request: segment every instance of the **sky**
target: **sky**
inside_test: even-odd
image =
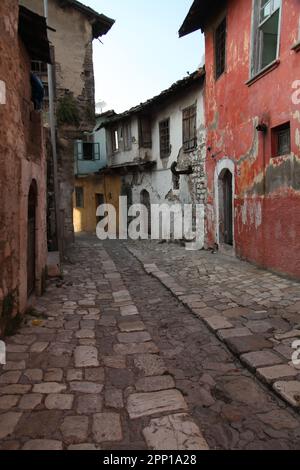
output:
[[[96,94],[96,103],[103,101],[108,105],[103,110],[113,109],[117,112],[121,112],[146,100],[158,94],[178,80],[197,69],[204,62],[204,42],[202,34],[198,31],[179,40],[178,31],[188,12],[193,0],[80,0],[84,3],[99,12],[116,20],[114,25],[107,35],[101,38],[102,44],[97,40],[94,41],[94,59]]]

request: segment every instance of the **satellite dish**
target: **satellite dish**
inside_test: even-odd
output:
[[[104,101],[100,101],[96,103],[96,114],[101,114],[103,113],[105,108],[107,107],[107,103]]]

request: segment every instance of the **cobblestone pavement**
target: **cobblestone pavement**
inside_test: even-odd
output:
[[[98,240],[91,237],[79,241],[71,257],[73,264],[65,265],[65,283],[52,284],[43,298],[39,299],[36,309],[26,316],[26,323],[15,336],[5,339],[7,347],[7,364],[0,369],[0,449],[50,450],[73,449],[93,450],[98,449],[208,449],[207,444],[199,428],[191,418],[186,401],[181,393],[176,387],[175,382],[140,316],[129,290],[125,287],[118,269]]]
[[[194,315],[204,309],[212,309],[215,318],[214,306],[222,304],[224,308],[223,294],[228,293],[228,284],[237,285],[237,275],[241,281],[255,279],[259,286],[270,286],[271,291],[280,283],[285,286],[290,305],[296,305],[298,288],[297,284],[259,270],[248,264],[219,255],[214,255],[203,252],[188,252],[177,245],[140,242],[107,242],[106,248],[116,263],[153,339],[158,346],[170,373],[175,379],[177,388],[181,390],[189,406],[193,418],[201,429],[211,449],[300,449],[300,416],[291,406],[279,398],[266,383],[259,379],[242,364],[235,353],[231,352],[225,343],[216,336],[215,330],[204,323],[202,318]],[[210,280],[201,281],[194,272],[203,269],[204,261],[209,274],[210,256],[214,265],[210,267],[212,287],[210,292]],[[145,262],[147,271],[155,270],[154,263],[162,270],[154,272],[155,276],[144,277],[145,270],[140,262],[130,256],[129,248]],[[247,302],[248,294],[241,288],[234,299]],[[226,308],[236,308],[232,300],[225,301]],[[221,273],[213,279],[213,271]],[[269,315],[277,311],[268,308]],[[250,316],[249,321],[257,321]],[[197,297],[190,298],[195,292]],[[251,302],[249,311],[254,307]],[[182,304],[181,297],[187,305]],[[231,317],[226,320],[233,322]],[[270,294],[272,300],[275,294]]]
[[[144,265],[145,270],[161,281],[174,295],[208,326],[211,331],[237,356],[244,365],[293,407],[300,409],[300,366],[292,362],[292,355],[299,361],[300,355],[300,282],[288,280],[231,257],[204,251],[192,252],[177,244],[164,244],[152,241],[135,244],[130,242],[129,249]]]
[[[90,236],[79,239],[71,257],[72,263],[65,265],[65,284],[50,285],[45,296],[39,300],[36,311],[43,313],[45,318],[26,317],[27,323],[15,336],[6,339],[8,354],[6,366],[0,370],[0,449],[169,449],[300,449],[300,416],[242,365],[240,361],[215,334],[213,326],[224,322],[223,310],[240,308],[240,301],[248,302],[248,284],[236,294],[236,300],[228,299],[230,282],[233,288],[244,281],[256,278],[259,288],[276,287],[277,291],[285,289],[290,303],[281,307],[290,308],[291,295],[297,303],[297,285],[258,270],[246,264],[205,253],[189,253],[178,246],[144,243],[100,242]],[[263,321],[272,322],[270,305],[256,310],[252,303],[242,306],[252,313],[267,309]],[[235,322],[247,318],[245,310],[243,316],[225,317],[232,326],[223,325],[222,331],[234,330]],[[190,310],[199,313],[206,309],[206,318],[214,318],[214,324],[209,327]],[[141,263],[129,252],[128,248],[142,259],[152,276],[146,273]],[[261,322],[251,315],[247,322]],[[288,321],[292,321],[296,314],[291,312]],[[252,331],[250,325],[240,327]],[[278,321],[282,318],[278,314],[273,317]],[[288,330],[281,327],[279,322],[277,329]]]

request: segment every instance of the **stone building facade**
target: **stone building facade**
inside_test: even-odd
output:
[[[204,241],[204,208],[206,201],[205,151],[206,133],[204,119],[204,89],[205,73],[202,68],[177,82],[157,96],[140,105],[113,117],[105,124],[107,135],[108,167],[105,173],[119,175],[121,191],[120,195],[127,195],[128,205],[141,203],[150,208],[152,204],[172,206],[176,204],[182,207],[186,204],[197,204],[202,207],[201,240],[199,247],[203,247]]]
[[[35,111],[31,99],[32,93],[30,76],[31,60],[51,61],[45,20],[27,9],[19,8],[18,0],[1,0],[0,5],[0,86],[1,90],[0,111],[0,192],[1,196],[0,221],[0,337],[11,328],[16,317],[24,312],[30,303],[31,295],[42,293],[44,286],[47,252],[46,227],[46,162],[41,112]]]
[[[84,141],[93,130],[95,126],[95,101],[93,55],[93,40],[107,33],[113,25],[114,21],[75,0],[48,0],[48,13],[49,37],[51,45],[54,68],[53,73],[57,130],[57,140],[60,218],[59,222],[60,232],[58,236],[62,238],[65,247],[74,241],[73,210],[75,144],[77,140]],[[43,2],[39,0],[21,0],[20,2],[39,14],[44,15]],[[53,178],[50,154],[48,177],[50,211],[54,212],[53,191]],[[54,230],[52,226],[50,238],[54,238]],[[45,108],[46,123],[50,121]],[[48,217],[53,220],[51,212]]]

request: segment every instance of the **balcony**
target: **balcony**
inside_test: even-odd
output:
[[[75,176],[85,176],[96,173],[102,168],[106,166],[106,162],[104,158],[101,158],[100,151],[100,144],[98,143],[84,142],[79,140],[74,142],[75,166]]]

